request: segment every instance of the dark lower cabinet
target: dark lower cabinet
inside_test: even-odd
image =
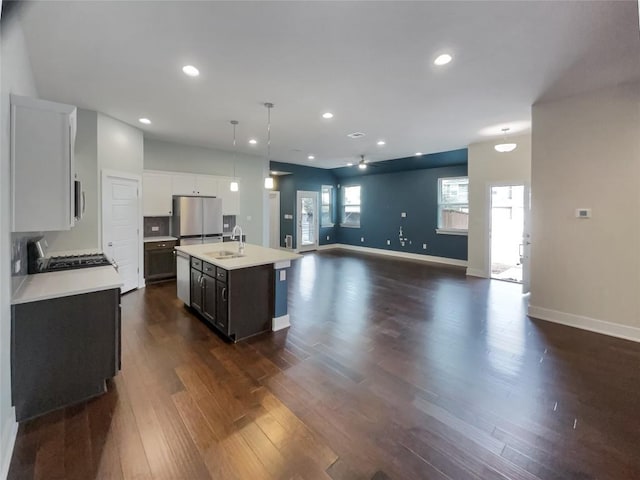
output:
[[[191,307],[197,311],[202,314],[203,308],[203,297],[202,286],[203,276],[202,272],[193,267],[192,266],[191,273],[191,286],[190,297]]]
[[[225,336],[233,341],[240,340],[271,329],[274,307],[274,270],[271,264],[228,271],[192,257],[191,262],[191,307],[210,325],[214,327]]]
[[[120,289],[110,289],[101,291],[27,303],[12,305],[11,360],[12,400],[18,421],[23,421],[60,408],[81,402],[106,391],[106,380],[116,375],[121,365],[121,336]]]
[[[206,274],[203,274],[202,288],[203,302],[202,315],[211,323],[215,325],[216,321],[216,306],[217,302],[216,293],[216,282],[215,278]]]
[[[175,278],[176,274],[176,261],[174,248],[177,242],[175,241],[167,241],[163,242],[144,242],[144,270],[145,282],[150,283]]]

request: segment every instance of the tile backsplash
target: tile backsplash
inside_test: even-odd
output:
[[[167,236],[171,235],[170,230],[170,223],[171,217],[163,216],[161,217],[144,217],[144,237],[163,236]]]

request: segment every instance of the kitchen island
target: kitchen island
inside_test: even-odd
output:
[[[177,246],[177,296],[209,325],[234,342],[266,331],[283,329],[290,325],[287,309],[287,277],[291,262],[302,256],[288,251],[272,249],[250,244],[244,244],[244,248],[240,250],[238,242]]]

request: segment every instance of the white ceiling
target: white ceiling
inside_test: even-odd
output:
[[[272,159],[323,167],[341,166],[363,154],[374,161],[461,148],[498,132],[503,125],[529,126],[531,105],[537,101],[557,98],[615,83],[640,79],[638,2],[617,2],[398,2],[56,2],[35,2],[23,10],[24,29],[40,97],[103,112],[143,129],[147,136],[227,149],[231,149],[231,119],[239,119],[238,136],[241,151],[262,155],[266,153],[266,111],[262,102],[276,103],[272,113]],[[431,62],[441,51],[453,54],[453,63],[437,68]],[[185,63],[197,66],[202,74],[197,79],[186,77],[180,70]],[[357,130],[367,134],[363,139],[351,140],[346,135]],[[154,122],[147,128],[136,121],[143,115]],[[326,110],[336,114],[329,122],[320,117]],[[255,136],[260,143],[252,148],[246,142]],[[375,146],[377,139],[386,139],[386,147]],[[314,154],[317,160],[309,162],[306,155]]]

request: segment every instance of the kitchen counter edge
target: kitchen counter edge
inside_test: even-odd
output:
[[[122,287],[123,283],[120,276],[113,266],[103,266],[55,272],[41,273],[26,276],[10,300],[12,305],[27,303],[88,293]]]

